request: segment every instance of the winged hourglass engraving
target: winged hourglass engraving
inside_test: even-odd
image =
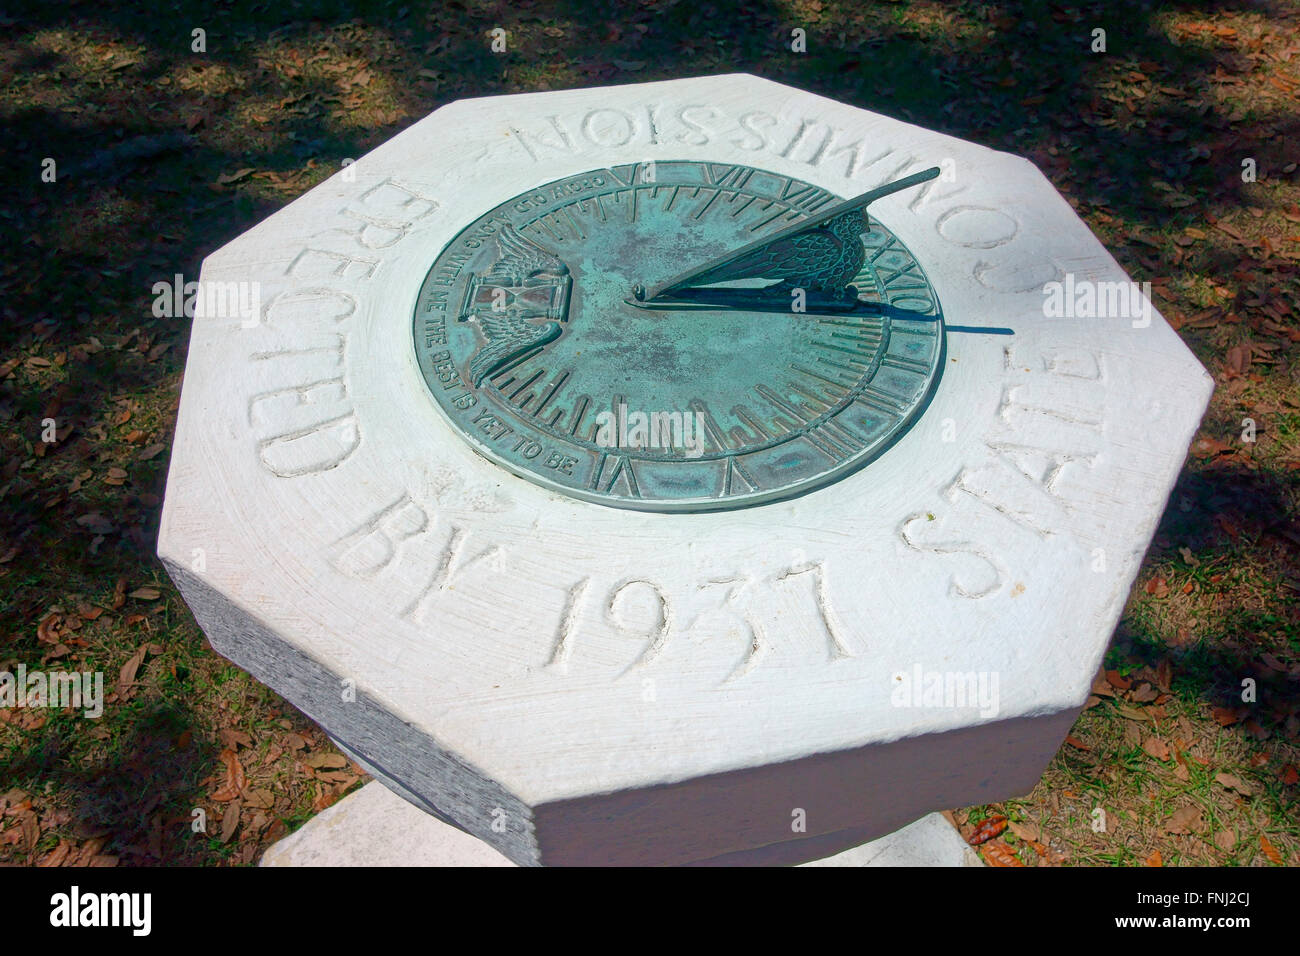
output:
[[[507,223],[501,227],[496,239],[498,256],[487,272],[472,274],[458,321],[475,320],[484,342],[470,359],[468,371],[471,384],[477,387],[514,360],[540,349],[561,336],[567,316],[571,278],[567,266],[553,253],[520,234],[513,226]]]

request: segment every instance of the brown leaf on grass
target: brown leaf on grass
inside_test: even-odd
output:
[[[229,802],[223,814],[221,831],[218,839],[220,843],[227,843],[234,835],[238,827],[242,804],[240,799],[237,797]]]
[[[1215,775],[1215,779],[1219,784],[1227,789],[1234,791],[1244,796],[1251,796],[1254,792],[1252,787],[1237,776],[1222,772]]]
[[[56,644],[60,642],[60,625],[64,622],[61,614],[51,612],[38,624],[37,635],[39,643]]]
[[[1014,821],[1009,821],[1008,826],[1011,831],[1019,838],[1028,842],[1034,842],[1039,840],[1041,836],[1041,830],[1037,823],[1030,822],[1018,823]]]
[[[1236,449],[1227,443],[1208,436],[1196,439],[1192,446],[1193,453],[1202,458],[1211,458],[1221,455],[1234,453]]]
[[[1189,805],[1174,812],[1165,823],[1165,831],[1171,834],[1187,834],[1193,832],[1201,818],[1202,812],[1200,808],[1194,805]]]
[[[1165,578],[1158,576],[1150,579],[1147,583],[1145,589],[1146,593],[1157,598],[1162,598],[1167,597],[1170,592]]]
[[[219,735],[222,741],[229,750],[237,751],[241,745],[246,748],[252,746],[252,739],[250,735],[245,732],[226,727],[228,728],[220,728]]]
[[[161,592],[157,588],[149,587],[141,587],[130,592],[128,596],[134,599],[149,601],[157,600],[161,596]]]
[[[233,750],[226,749],[221,752],[220,758],[226,768],[225,778],[222,786],[211,794],[211,799],[216,802],[226,802],[234,799],[240,795],[246,785],[246,777],[242,766]]]
[[[255,809],[269,809],[274,806],[275,798],[274,793],[268,789],[262,788],[250,790],[245,796],[245,802],[248,807]]]
[[[1166,657],[1161,660],[1156,669],[1156,686],[1162,691],[1167,693],[1171,692],[1172,672],[1172,660]]]
[[[61,840],[58,846],[43,857],[35,865],[39,867],[61,867],[68,858],[70,853],[73,848],[73,844],[65,840]]]
[[[313,801],[313,811],[319,813],[331,806],[339,800],[348,786],[348,784],[338,784],[327,789],[324,789],[319,792]]]
[[[1243,710],[1233,708],[1213,707],[1211,710],[1211,715],[1215,722],[1224,727],[1231,726],[1241,721],[1245,715]]]
[[[1279,776],[1282,783],[1286,785],[1294,785],[1300,781],[1300,772],[1294,764],[1286,764],[1280,769]]]
[[[1133,707],[1118,703],[1115,709],[1118,714],[1128,720],[1143,723],[1147,723],[1151,720],[1150,716],[1146,711]]]
[[[1166,761],[1170,759],[1170,749],[1164,741],[1157,737],[1149,736],[1142,742],[1142,749],[1150,756],[1161,761]]]
[[[119,610],[124,606],[126,599],[126,592],[127,582],[124,577],[117,580],[115,587],[111,605],[111,610]]]
[[[1115,696],[1115,692],[1108,680],[1104,671],[1099,670],[1094,677],[1091,688],[1091,693],[1097,696],[1111,698]]]
[[[1236,846],[1237,840],[1236,835],[1227,829],[1223,829],[1214,834],[1213,841],[1217,847],[1225,852],[1230,852]]]
[[[975,829],[967,839],[968,843],[973,846],[979,845],[993,839],[1006,830],[1009,822],[1005,816],[999,815],[994,815],[987,818],[977,825]]]
[[[1272,733],[1261,725],[1255,719],[1248,719],[1242,724],[1242,728],[1249,736],[1258,741],[1266,740]]]
[[[232,173],[218,175],[217,183],[221,185],[228,185],[242,180],[255,171],[253,167],[246,167],[238,170]]]
[[[308,766],[315,768],[341,769],[347,766],[347,760],[342,755],[335,753],[318,753],[305,759],[304,763]]]
[[[78,615],[84,620],[93,621],[103,614],[103,609],[93,605],[83,603],[78,605],[77,610]]]
[[[146,461],[155,457],[167,447],[163,444],[154,444],[143,448],[137,456],[137,460],[142,461]]]
[[[1091,747],[1073,735],[1068,735],[1065,739],[1065,743],[1073,747],[1082,751],[1090,751]]]
[[[120,669],[117,690],[119,696],[125,696],[135,681],[136,675],[148,652],[148,645],[141,645]]]
[[[1155,850],[1151,854],[1145,861],[1145,865],[1149,867],[1162,867],[1163,863],[1161,854],[1159,850]]]
[[[1132,690],[1129,695],[1129,699],[1136,703],[1148,703],[1154,700],[1160,695],[1151,684],[1144,682]]]
[[[1262,850],[1268,859],[1276,865],[1283,865],[1283,860],[1281,854],[1266,836],[1261,833],[1260,840],[1260,845]]]
[[[34,811],[29,810],[22,815],[20,822],[21,830],[27,852],[32,852],[39,841],[40,835],[39,819]]]
[[[1237,345],[1229,349],[1225,356],[1225,369],[1232,377],[1244,375],[1251,365],[1251,348],[1247,345]]]
[[[980,851],[987,865],[994,867],[1024,867],[1023,863],[1006,843],[995,842],[984,845]]]
[[[1106,670],[1105,675],[1106,679],[1109,684],[1116,689],[1123,691],[1129,690],[1132,686],[1132,682],[1123,676],[1116,670]]]

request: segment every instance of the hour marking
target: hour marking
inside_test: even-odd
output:
[[[718,198],[721,194],[721,190],[713,190],[709,199],[692,214],[692,218],[699,220]]]
[[[924,375],[928,375],[932,367],[929,363],[907,357],[894,355],[886,355],[882,360],[882,365],[901,370],[918,373]]]
[[[541,401],[533,413],[534,417],[539,416],[545,408],[558,393],[563,385],[569,377],[570,372],[566,370],[553,380],[550,389],[546,395]],[[561,410],[557,410],[557,415],[560,411]]]
[[[758,490],[759,486],[757,482],[740,464],[736,456],[729,456],[726,460],[727,466],[724,478],[723,494],[728,496],[734,493],[733,488],[737,477],[746,486],[745,490],[750,492]]]
[[[536,381],[543,376],[545,369],[537,371],[527,379],[516,389],[507,396],[512,400],[516,398],[519,394],[529,387]]]
[[[832,379],[817,372],[798,365],[791,364],[790,368],[802,374],[816,379],[838,388],[843,388],[852,384],[852,377],[849,382],[842,379]]]

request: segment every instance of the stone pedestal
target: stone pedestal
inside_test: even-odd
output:
[[[298,830],[270,847],[259,862],[263,866],[338,866],[342,867],[395,866],[491,867],[516,865],[484,842],[423,812],[374,780],[318,815]],[[934,812],[883,838],[801,865],[853,867],[860,866],[982,866],[978,856],[943,817]]]
[[[457,101],[433,113],[204,260],[204,289],[257,292],[249,315],[206,306],[193,325],[158,551],[214,648],[291,701],[385,782],[519,864],[798,864],[862,846],[939,809],[1001,800],[1030,791],[1080,711],[1213,386],[1195,358],[1045,177],[1029,161],[749,75]],[[421,292],[432,265],[462,231],[523,191],[576,176],[575,193],[528,196],[539,207],[582,199],[583,181],[609,186],[648,163],[679,160],[710,171],[707,183],[658,197],[713,216],[745,176],[765,177],[770,215],[797,220],[810,189],[845,199],[933,165],[944,175],[873,205],[872,214],[907,251],[881,280],[908,287],[913,262],[925,266],[947,331],[902,325],[911,337],[942,335],[937,381],[920,416],[868,465],[800,497],[727,511],[667,515],[591,503],[520,478],[474,451],[430,390],[468,373],[440,364],[431,383],[418,365],[413,317],[438,303]],[[897,402],[882,373],[855,422]],[[902,344],[880,360],[898,382],[917,373]],[[809,410],[793,391],[778,416],[791,425]],[[557,249],[570,217],[555,216]]]

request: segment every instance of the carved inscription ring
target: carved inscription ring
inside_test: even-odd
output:
[[[941,368],[945,332],[939,299],[916,257],[873,215],[863,236],[864,263],[854,283],[861,305],[848,312],[823,311],[802,302],[800,289],[744,292],[691,308],[646,310],[629,301],[634,292],[798,222],[842,198],[805,182],[741,165],[660,161],[590,171],[529,190],[490,210],[463,230],[440,252],[423,282],[414,316],[414,338],[419,364],[433,397],[452,425],[481,455],[519,476],[569,496],[612,506],[664,512],[706,511],[750,506],[807,492],[858,469],[882,453],[923,409]]]

